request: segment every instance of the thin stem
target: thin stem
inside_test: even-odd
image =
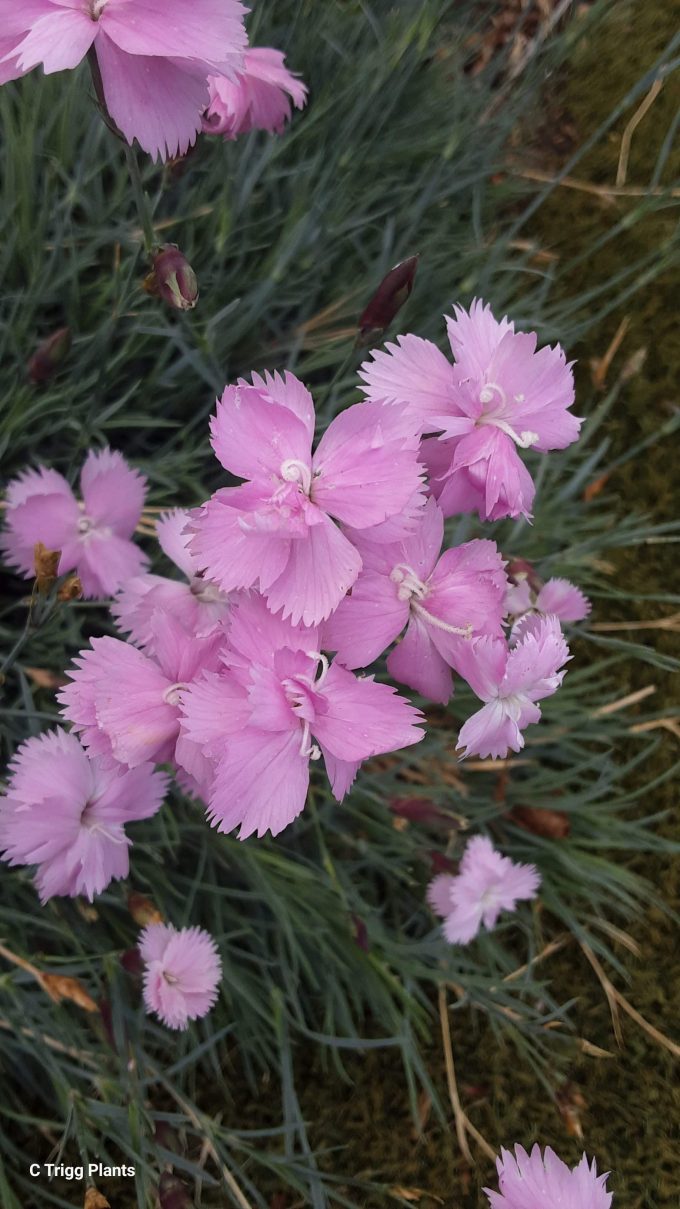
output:
[[[137,159],[134,149],[126,142],[125,151],[133,193],[143,234],[146,252],[150,255],[153,251],[157,243],[148,199],[144,189]]]

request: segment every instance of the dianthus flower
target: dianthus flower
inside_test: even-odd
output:
[[[154,634],[153,654],[144,652],[123,641],[108,636],[92,639],[90,648],[82,651],[75,661],[75,668],[68,670],[71,681],[58,694],[63,714],[80,734],[90,753],[134,767],[146,761],[161,763],[176,758],[180,723],[179,703],[186,688],[202,670],[218,666],[218,653],[224,638],[220,632],[201,638],[191,638],[174,617],[155,613],[151,621]],[[199,780],[203,762],[195,751],[197,765],[186,769]]]
[[[180,1030],[188,1026],[189,1021],[204,1017],[216,1002],[222,971],[220,957],[214,940],[209,933],[198,927],[176,929],[170,925],[155,923],[147,926],[140,935],[139,952],[145,964],[144,981],[144,999],[147,1011],[155,1013],[167,1027]]]
[[[380,524],[409,507],[421,484],[422,469],[417,460],[418,438],[404,408],[389,409],[369,402],[353,405],[332,421],[312,455],[315,418],[311,394],[294,375],[264,375],[226,388],[211,424],[212,447],[223,467],[246,481],[241,486],[221,488],[193,517],[194,537],[189,545],[196,564],[226,592],[255,587],[264,595],[271,610],[312,627],[329,616],[358,577],[362,557],[336,522],[358,530]]]
[[[283,53],[273,48],[251,48],[245,52],[243,65],[234,78],[223,76],[209,76],[210,103],[203,119],[203,132],[209,134],[221,134],[228,140],[234,140],[240,135],[255,129],[280,134],[291,115],[291,100],[297,109],[304,108],[308,88],[286,67]]]
[[[590,601],[578,588],[567,580],[562,578],[548,579],[536,593],[533,589],[528,577],[519,579],[508,588],[505,605],[506,611],[513,621],[513,636],[520,636],[524,621],[534,615],[554,615],[562,622],[572,623],[583,620],[591,611]]]
[[[81,581],[84,596],[90,598],[110,596],[129,578],[138,574],[147,564],[147,558],[131,539],[141,514],[146,490],[146,479],[128,465],[120,453],[105,449],[88,453],[80,478],[82,502],[78,501],[65,478],[56,471],[42,467],[27,471],[8,484],[6,496],[5,530],[0,537],[0,544],[8,562],[28,578],[34,577],[34,545],[40,541],[49,549],[61,551],[58,574],[76,571]]]
[[[240,825],[239,838],[280,832],[303,811],[308,790],[310,761],[323,758],[335,798],[342,801],[364,759],[421,741],[420,714],[389,685],[375,683],[372,677],[358,678],[336,662],[331,665],[319,649],[319,631],[290,623],[270,613],[261,597],[254,597],[237,605],[231,613],[227,646],[222,655],[225,666],[220,674],[208,673],[193,683],[182,697],[183,733],[216,766],[208,808],[211,823],[226,833]]]
[[[518,901],[536,897],[541,878],[535,866],[516,863],[496,851],[488,838],[478,834],[469,841],[461,860],[458,875],[440,873],[428,887],[428,900],[433,910],[444,918],[443,933],[448,942],[454,944],[467,944],[476,936],[482,925],[489,931],[495,926],[501,911],[514,911]]]
[[[495,520],[507,516],[530,515],[535,485],[516,451],[531,448],[542,451],[564,448],[577,439],[581,421],[568,411],[574,400],[573,374],[560,347],[536,349],[537,335],[517,332],[506,317],[499,322],[481,301],[474,301],[469,312],[456,306],[454,318],[447,318],[448,335],[455,361],[453,366],[433,343],[410,334],[387,346],[387,352],[376,350],[360,370],[368,399],[407,404],[419,421],[421,432],[440,432],[440,439],[423,443],[423,456],[431,476],[431,487],[446,517],[477,510],[482,519]]]
[[[509,648],[504,640],[482,637],[461,648],[458,669],[484,704],[483,708],[471,716],[462,727],[458,739],[458,747],[465,749],[464,755],[476,754],[482,757],[506,757],[509,750],[520,751],[524,745],[522,730],[528,725],[540,721],[541,711],[536,702],[555,693],[565,674],[563,666],[571,657],[556,617],[550,616],[545,618],[533,617],[523,623],[523,631],[516,645]]]
[[[323,627],[324,647],[337,651],[339,660],[349,668],[366,667],[388,647],[406,626],[406,634],[387,658],[387,667],[393,677],[437,702],[448,702],[452,692],[451,667],[455,667],[461,644],[483,634],[501,637],[506,580],[502,559],[494,542],[477,539],[440,554],[444,528],[443,514],[432,498],[422,510],[418,530],[398,544],[359,544],[364,566],[352,590]]]
[[[93,48],[108,113],[130,144],[136,138],[146,152],[161,159],[185,153],[201,129],[202,115],[210,100],[208,75],[220,73],[230,78],[242,65],[247,39],[243,20],[245,9],[238,0],[113,0],[0,0],[0,84],[16,78],[41,64],[46,74],[77,67]]]
[[[125,834],[126,823],[150,817],[159,809],[167,788],[167,777],[145,762],[133,770],[88,756],[74,735],[58,729],[30,739],[21,745],[9,766],[10,775],[6,791],[0,801],[0,848],[10,865],[37,865],[36,886],[43,903],[55,895],[86,896],[91,901],[114,879],[128,876],[130,839]]]
[[[205,637],[215,632],[228,615],[229,599],[214,583],[197,574],[192,556],[188,548],[189,537],[183,532],[190,516],[186,510],[176,509],[159,517],[156,529],[159,544],[166,555],[185,576],[185,580],[177,580],[153,574],[144,574],[127,580],[113,604],[111,610],[121,630],[129,633],[132,640],[145,647],[153,649],[154,633],[152,622],[153,614],[169,614],[177,619],[188,633],[197,637]]]
[[[569,1168],[548,1146],[543,1154],[536,1144],[529,1155],[522,1146],[516,1145],[514,1156],[504,1148],[497,1162],[499,1192],[484,1188],[491,1209],[610,1209],[614,1195],[605,1188],[609,1173],[597,1176],[595,1159],[591,1165],[585,1153],[575,1168]]]

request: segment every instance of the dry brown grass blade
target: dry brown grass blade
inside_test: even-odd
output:
[[[596,389],[602,390],[605,385],[608,372],[612,362],[624,338],[630,323],[630,318],[625,315],[607,349],[602,357],[591,360],[592,382]]]
[[[616,177],[616,185],[621,186],[625,185],[633,133],[651,107],[663,87],[663,79],[656,79],[653,84],[625,127],[621,140],[620,151]]]
[[[503,981],[508,982],[513,981],[533,967],[562,949],[572,939],[571,935],[565,933],[559,936],[547,944],[544,949],[528,962],[519,967],[504,977]]]
[[[471,1122],[462,1108],[456,1078],[446,992],[444,987],[440,987],[438,995],[439,1012],[447,1082],[449,1097],[454,1116],[456,1133],[463,1157],[472,1165],[473,1160],[467,1139],[467,1133],[471,1136],[490,1160],[495,1162],[496,1154],[487,1141]]]
[[[56,1052],[61,1053],[81,1062],[95,1069],[98,1067],[98,1063],[90,1054],[74,1047],[68,1046],[46,1034],[39,1033],[28,1027],[22,1027],[17,1030],[16,1026],[10,1021],[0,1018],[0,1029],[14,1033],[18,1032],[26,1038],[40,1041]]]
[[[643,733],[658,729],[663,729],[680,739],[680,720],[676,717],[665,717],[658,719],[636,724],[629,728],[629,733]]]
[[[665,617],[640,621],[628,621],[595,623],[590,626],[591,631],[602,632],[632,631],[645,629],[650,630],[659,630],[675,632],[680,632],[680,611]]]
[[[592,713],[591,717],[602,717],[612,714],[644,700],[651,695],[656,692],[656,685],[648,685],[642,688],[597,708]]]
[[[91,1013],[98,1013],[98,1007],[79,980],[71,977],[57,974],[44,973],[27,961],[0,944],[0,955],[10,962],[31,975],[54,1002],[59,1002],[64,999],[72,1001],[85,1010]]]
[[[674,1042],[653,1025],[649,1023],[613,984],[590,948],[585,942],[581,941],[580,946],[600,981],[609,1003],[617,1039],[622,1045],[622,1038],[618,1008],[620,1008],[627,1014],[658,1044],[669,1051],[675,1057],[680,1058],[680,1046]]]
[[[533,168],[517,168],[509,167],[508,172],[518,178],[570,189],[587,193],[613,203],[616,198],[630,198],[664,196],[671,198],[680,197],[680,188],[667,189],[663,187],[653,188],[636,187],[632,186],[600,185],[568,176],[556,178],[549,172]]]

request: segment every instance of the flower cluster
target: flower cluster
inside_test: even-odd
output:
[[[249,48],[244,22],[246,8],[236,0],[147,0],[81,0],[33,0],[29,3],[0,0],[0,85],[17,78],[40,65],[47,74],[74,68],[89,56],[99,98],[109,120],[130,145],[135,138],[147,153],[162,160],[186,153],[201,130],[231,138],[254,128],[280,133],[291,114],[289,95],[296,108],[304,106],[307,89],[285,66],[282,52],[268,48]]]
[[[341,802],[365,760],[414,745],[424,739],[423,714],[393,688],[365,670],[385,653],[390,677],[435,702],[447,704],[459,676],[483,703],[460,729],[456,747],[465,755],[502,757],[523,747],[525,728],[541,719],[540,701],[558,689],[570,654],[560,625],[583,618],[590,607],[578,589],[558,578],[541,585],[529,564],[507,565],[494,541],[479,537],[454,547],[447,543],[445,520],[453,511],[476,510],[482,519],[528,514],[534,486],[517,450],[560,448],[576,438],[579,424],[568,411],[573,398],[571,371],[560,348],[536,350],[536,342],[478,302],[450,322],[453,366],[429,343],[410,335],[370,357],[361,370],[368,398],[337,414],[318,440],[312,394],[294,374],[255,374],[226,387],[210,424],[212,448],[231,480],[197,509],[165,512],[156,523],[158,542],[177,575],[153,574],[132,538],[143,510],[145,480],[111,450],[90,453],[81,472],[79,500],[61,474],[40,466],[9,483],[3,547],[12,566],[32,577],[35,543],[60,551],[58,573],[76,570],[88,596],[115,596],[111,609],[122,636],[93,638],[77,658],[59,695],[64,719],[74,728],[27,741],[16,756],[0,813],[0,841],[5,860],[35,867],[42,901],[58,894],[93,896],[128,871],[127,822],[154,814],[165,794],[167,777],[154,766],[169,765],[183,790],[204,802],[211,825],[244,838],[282,832],[304,809],[312,764],[322,763],[334,797]],[[441,874],[428,893],[450,943],[465,944],[519,901],[534,897],[541,879],[534,866],[516,865],[479,835],[470,840],[456,875]],[[219,965],[210,944],[165,929],[144,935],[145,1001],[172,1027],[182,1027],[211,1004]],[[204,956],[194,967],[184,961],[193,942]]]

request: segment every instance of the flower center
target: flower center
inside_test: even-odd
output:
[[[162,971],[162,976],[165,982],[170,986],[174,986],[179,984],[179,980],[176,976],[166,970]]]
[[[98,21],[108,2],[108,0],[90,0],[90,14],[93,21]]]
[[[419,578],[413,568],[405,564],[397,564],[390,573],[390,579],[397,587],[397,596],[400,601],[409,602],[410,610],[415,615],[420,617],[429,625],[451,634],[464,637],[468,639],[472,637],[473,627],[470,622],[464,627],[456,627],[449,624],[434,615],[421,603],[428,593],[428,585]]]
[[[479,401],[485,409],[476,421],[477,426],[492,425],[498,428],[511,438],[519,448],[529,448],[538,441],[539,435],[531,430],[525,430],[518,434],[504,417],[507,413],[508,403],[506,392],[498,383],[488,381],[479,393]],[[521,393],[512,397],[515,403],[520,404],[525,401],[525,396]]]
[[[319,652],[309,651],[305,654],[321,667],[321,673],[316,680],[316,665],[312,675],[308,676],[301,674],[285,680],[282,685],[287,699],[292,709],[296,712],[300,711],[309,700],[308,691],[317,692],[323,683],[329,671],[329,662],[326,656]],[[309,719],[302,719],[303,724],[301,733],[300,756],[317,761],[321,756],[321,752],[318,746],[311,742],[311,731]]]
[[[180,704],[181,697],[181,693],[187,689],[188,685],[182,682],[178,682],[171,685],[164,691],[162,699],[167,705],[176,706]]]
[[[310,494],[312,476],[310,467],[298,459],[287,459],[281,464],[280,473],[283,480],[287,483],[295,483],[299,484],[306,495]]]
[[[200,602],[206,604],[214,604],[226,602],[225,594],[221,590],[215,583],[196,577],[190,582],[190,590],[193,596]]]
[[[94,527],[94,523],[90,517],[82,516],[78,522],[78,531],[80,535],[85,535],[91,532]]]

